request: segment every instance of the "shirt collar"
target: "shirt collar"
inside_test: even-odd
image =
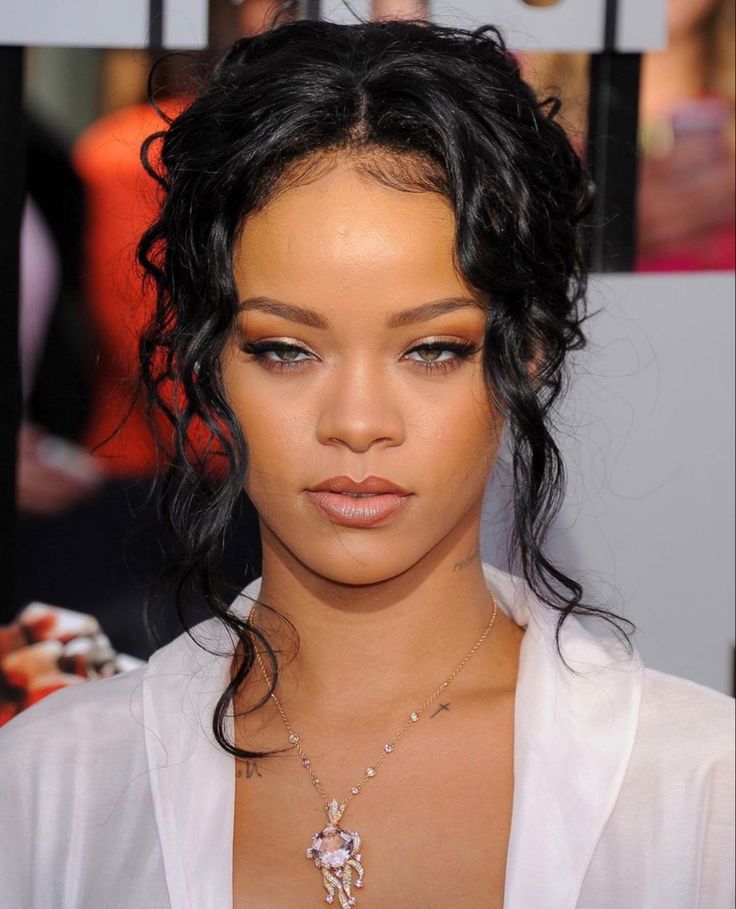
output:
[[[578,676],[565,669],[554,642],[558,612],[539,600],[521,579],[484,562],[484,576],[501,609],[527,631],[522,639],[515,702],[513,807],[506,872],[504,909],[574,909],[593,852],[617,799],[635,740],[644,670],[637,650],[630,656],[617,636],[602,630],[603,622],[589,630],[575,614],[567,618],[559,640],[562,652]],[[143,689],[144,723],[155,810],[173,909],[221,909],[232,904],[232,843],[234,800],[234,759],[217,745],[212,729],[213,706],[228,683],[233,647],[232,633],[214,618],[196,626],[192,633],[216,656],[205,651],[184,634],[151,656]],[[236,615],[245,616],[260,590],[260,577],[247,586],[231,606]],[[225,730],[232,737],[232,717],[226,717]]]

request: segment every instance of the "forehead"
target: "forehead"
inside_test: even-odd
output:
[[[349,162],[341,162],[308,182],[288,188],[262,210],[248,217],[235,250],[234,271],[241,296],[261,295],[314,305],[348,299],[379,305],[383,300],[395,306],[469,291],[455,267],[453,256],[455,220],[450,202],[438,193],[397,190],[357,171]]]

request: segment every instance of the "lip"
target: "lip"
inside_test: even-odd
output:
[[[346,493],[381,494],[410,495],[409,491],[386,479],[374,476],[369,476],[358,482],[347,476],[336,476],[328,479],[313,487],[308,491],[325,491],[344,494]]]
[[[363,528],[379,526],[388,522],[408,504],[411,493],[398,485],[382,478],[370,476],[359,482],[347,477],[342,476],[328,479],[305,491],[307,496],[317,509],[333,523],[351,527]],[[364,497],[355,497],[361,493]]]

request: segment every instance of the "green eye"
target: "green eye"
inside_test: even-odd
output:
[[[292,366],[297,367],[312,359],[313,355],[308,351],[296,345],[271,341],[245,343],[241,346],[244,352],[251,354],[256,361],[271,369],[287,369]]]
[[[301,349],[294,347],[285,347],[274,347],[271,352],[277,355],[278,359],[285,362],[293,362],[298,361],[300,355],[304,353]]]
[[[418,353],[420,356],[420,361],[425,363],[443,361],[456,355],[455,351],[446,348],[434,347],[418,347],[409,353]]]
[[[427,370],[445,371],[460,365],[480,349],[477,345],[470,342],[465,342],[446,340],[447,341],[437,340],[418,345],[407,352],[407,356]]]

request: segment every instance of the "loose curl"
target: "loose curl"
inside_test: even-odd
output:
[[[507,554],[539,599],[559,612],[555,640],[560,657],[560,631],[569,614],[596,615],[610,623],[633,650],[621,616],[582,602],[583,587],[552,564],[543,551],[544,538],[565,494],[565,469],[551,430],[551,409],[566,387],[566,353],[584,347],[586,275],[580,231],[591,200],[591,187],[579,159],[556,119],[560,101],[536,98],[494,26],[468,31],[418,20],[363,22],[346,26],[319,21],[294,21],[236,42],[214,70],[211,80],[195,101],[144,144],[143,160],[162,190],[160,216],[141,239],[137,257],[156,290],[156,309],[140,343],[141,378],[151,418],[162,413],[170,426],[173,443],[158,497],[172,537],[170,553],[177,609],[187,631],[186,605],[189,597],[205,596],[211,613],[225,623],[237,641],[231,681],[219,699],[212,724],[218,743],[239,758],[264,757],[277,752],[244,751],[227,739],[224,723],[227,707],[255,664],[254,635],[262,644],[273,670],[270,690],[248,713],[265,703],[278,682],[280,666],[266,635],[232,612],[216,570],[233,512],[241,496],[249,459],[245,439],[226,397],[218,364],[239,302],[232,267],[234,245],[248,215],[263,208],[278,194],[342,155],[359,169],[397,190],[439,192],[451,202],[455,216],[454,254],[457,267],[469,284],[488,297],[483,371],[494,405],[504,414],[511,447],[514,513]],[[196,425],[211,441],[204,449],[191,443]],[[215,483],[206,465],[221,465]]]

